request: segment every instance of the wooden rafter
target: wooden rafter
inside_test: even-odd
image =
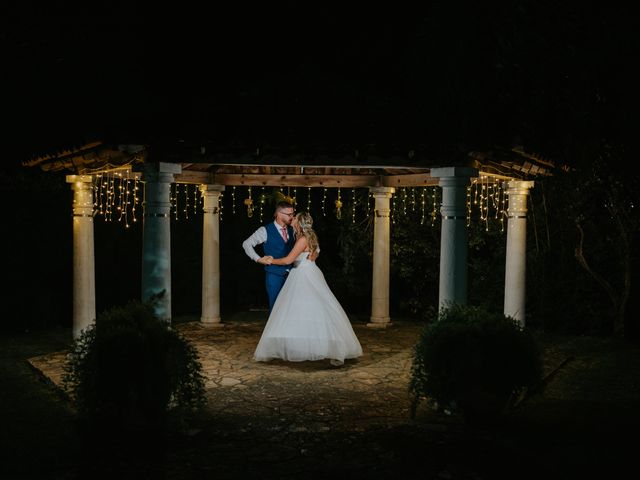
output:
[[[306,157],[297,162],[290,156],[279,157],[273,154],[260,159],[261,163],[252,155],[229,155],[208,156],[207,161],[197,156],[185,158],[181,164],[183,172],[175,178],[176,183],[193,184],[217,184],[233,186],[290,187],[362,188],[380,186],[400,188],[438,185],[438,179],[431,176],[431,168],[425,165],[403,165],[400,158],[387,159],[377,158],[365,164],[354,164],[354,157],[327,158],[327,163],[323,163],[323,155]],[[37,166],[47,171],[72,171],[78,174],[90,174],[122,168],[130,169],[136,164],[135,169],[138,173],[148,154],[143,146],[132,145],[109,146],[96,142],[74,149],[24,162],[24,166]],[[549,162],[530,155],[525,156],[519,151],[512,151],[509,157],[501,151],[497,153],[485,152],[470,152],[471,165],[478,169],[479,176],[488,177],[490,182],[526,178],[533,175],[550,175]]]

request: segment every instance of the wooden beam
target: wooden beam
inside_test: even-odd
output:
[[[265,186],[280,187],[284,186],[307,187],[322,187],[333,188],[337,187],[350,188],[354,188],[376,186],[380,186],[380,177],[376,175],[271,175],[249,174],[213,174],[212,184],[244,186]]]
[[[197,184],[211,184],[245,186],[273,186],[277,187],[286,186],[319,187],[344,187],[349,188],[374,186],[379,185],[379,177],[374,175],[314,175],[262,174],[258,173],[242,174],[200,172],[185,170],[180,174],[175,176],[176,183]]]
[[[382,186],[391,187],[405,187],[428,186],[437,186],[440,179],[429,176],[431,174],[406,174],[404,175],[396,175],[382,176]]]
[[[213,180],[212,173],[206,172],[183,170],[181,174],[175,175],[175,183],[194,184],[213,184],[218,183]]]
[[[426,174],[384,175],[325,175],[321,174],[313,175],[281,175],[252,173],[248,174],[214,173],[183,170],[183,172],[175,177],[176,183],[193,184],[214,184],[234,186],[282,187],[289,186],[293,187],[364,188],[376,186],[402,187],[439,186],[439,179]],[[496,180],[507,180],[513,177],[486,172],[480,172],[480,176],[489,176]]]

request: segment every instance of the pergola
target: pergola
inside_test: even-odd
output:
[[[140,145],[110,146],[98,142],[24,162],[25,166],[38,166],[44,170],[69,172],[66,178],[73,190],[73,334],[75,338],[95,320],[94,213],[93,181],[97,173],[115,168],[125,169],[131,177],[140,180],[144,186],[142,266],[142,301],[162,293],[155,310],[160,318],[171,321],[171,292],[170,195],[172,184],[198,184],[203,200],[202,300],[201,321],[206,326],[224,326],[220,313],[220,196],[227,186],[280,187],[368,188],[375,201],[374,219],[373,260],[371,279],[372,299],[369,326],[377,329],[392,325],[389,313],[390,232],[390,201],[397,188],[434,186],[441,187],[441,235],[439,289],[439,308],[451,303],[467,304],[467,191],[472,179],[485,176],[503,184],[508,199],[507,220],[507,244],[505,266],[504,313],[525,324],[526,231],[527,199],[535,175],[549,175],[552,163],[518,149],[486,153],[471,152],[463,161],[436,163],[413,150],[402,155],[352,151],[335,153],[268,152],[244,149],[212,151],[209,146],[183,147],[160,151]]]

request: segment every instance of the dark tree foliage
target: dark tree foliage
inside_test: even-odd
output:
[[[469,220],[468,235],[468,303],[485,309],[492,312],[503,312],[505,282],[506,234],[506,218],[503,223],[493,215],[485,219],[481,219],[475,211]]]
[[[423,218],[422,211],[409,208],[404,214],[404,209],[397,209],[391,231],[391,275],[390,279],[392,307],[399,314],[412,317],[423,318],[437,308],[438,294],[440,253],[440,224],[438,220],[433,223],[428,211]]]
[[[71,190],[61,174],[44,174],[38,170],[17,169],[0,170],[0,200],[3,210],[3,227],[0,236],[0,247],[4,253],[3,258],[4,281],[3,286],[3,299],[5,311],[9,313],[0,324],[0,330],[27,332],[37,328],[69,325],[72,312],[71,298],[68,294],[72,285],[72,220],[70,208],[72,197]]]
[[[635,171],[624,169],[621,164],[625,162],[627,155],[624,149],[605,144],[593,162],[568,172],[559,172],[554,176],[540,182],[532,198],[536,216],[532,231],[535,243],[529,250],[529,259],[532,270],[533,305],[536,310],[536,316],[547,325],[584,333],[614,333],[631,338],[637,336],[638,327],[634,312],[637,306],[638,278],[638,236],[640,225],[638,210],[640,179]]]

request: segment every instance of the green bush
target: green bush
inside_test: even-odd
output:
[[[490,417],[501,414],[512,400],[524,389],[538,382],[541,377],[541,358],[538,346],[534,338],[528,331],[524,330],[510,317],[490,312],[478,307],[452,305],[441,309],[437,319],[430,319],[414,349],[409,391],[413,394],[412,415],[414,416],[420,398],[424,397],[436,403],[439,407],[461,412],[469,421],[474,417]]]
[[[195,348],[168,324],[155,316],[151,305],[138,302],[131,302],[124,307],[115,307],[98,316],[96,323],[84,330],[74,342],[65,367],[63,383],[75,405],[81,419],[90,427],[149,429],[163,428],[169,418],[184,423],[204,405],[204,378],[201,372],[202,368]]]

